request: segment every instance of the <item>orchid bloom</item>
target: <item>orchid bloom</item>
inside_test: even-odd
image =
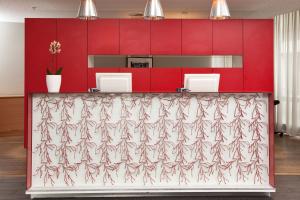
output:
[[[50,45],[49,52],[54,55],[55,54],[59,54],[61,51],[61,44],[57,41],[53,40],[55,41],[52,41]]]

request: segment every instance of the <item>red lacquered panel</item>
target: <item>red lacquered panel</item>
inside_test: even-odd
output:
[[[25,80],[28,84],[27,85],[27,92],[47,92],[46,83],[46,70],[50,65],[52,61],[52,57],[49,52],[49,46],[52,40],[56,40],[56,23],[57,23],[56,19],[25,19],[25,39],[26,55],[25,59],[26,67],[25,71],[26,75]]]
[[[244,86],[243,79],[243,69],[241,68],[234,68],[228,69],[228,68],[226,69],[213,69],[213,73],[220,74],[220,78],[219,91],[222,92],[239,92],[243,91]]]
[[[182,76],[181,75],[182,79],[182,87],[184,87],[184,75],[187,74],[208,74],[213,73],[213,69],[211,68],[182,68],[182,72],[181,70]]]
[[[152,68],[151,71],[151,91],[156,92],[175,92],[177,88],[181,88],[182,84],[181,75],[181,68]]]
[[[171,19],[173,20],[165,20],[151,21],[151,54],[156,55],[180,55],[181,53],[181,20],[177,20]]]
[[[222,20],[218,21],[213,21],[213,54],[218,55],[222,55],[226,54],[231,55],[237,54],[239,55],[243,53],[243,21],[241,20]]]
[[[146,20],[134,19],[121,19],[120,22],[120,54],[127,55],[149,55],[150,53],[150,21]]]
[[[212,53],[212,21],[210,20],[196,20],[192,19],[190,20],[182,20],[182,54],[185,55],[211,55]]]
[[[87,71],[88,67],[87,60],[87,22],[83,20],[75,19],[58,19],[57,24],[57,38],[62,46],[62,50],[58,57],[57,63],[57,67],[63,67],[62,75],[62,79],[61,92],[82,92],[87,91]]]
[[[257,92],[261,91],[268,92],[274,92],[274,82],[273,75],[274,77],[273,64],[273,20],[245,20],[244,23],[244,67],[245,89],[247,91],[252,91]]]
[[[110,68],[106,67],[108,68],[100,67],[102,68],[88,68],[88,88],[96,88],[96,73],[116,73],[120,72],[120,68]]]
[[[132,73],[132,88],[133,92],[149,92],[150,90],[150,70],[149,68],[143,69],[135,68],[137,69],[131,68],[120,68],[120,72],[127,72]]]
[[[117,19],[100,19],[98,20],[92,20],[88,21],[88,53],[91,55],[102,54],[106,55],[115,54],[119,54],[120,50],[119,35],[120,30],[119,29],[119,20]]]

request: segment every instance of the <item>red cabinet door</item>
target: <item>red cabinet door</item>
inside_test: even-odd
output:
[[[243,21],[241,20],[223,20],[219,21],[213,21],[213,54],[218,55],[241,55],[243,52]]]
[[[171,19],[173,20],[165,20],[151,21],[151,54],[156,55],[181,55],[181,20],[177,20]]]
[[[244,23],[244,69],[245,89],[246,91],[261,92],[273,92],[274,88],[274,82],[273,75],[274,77],[273,64],[273,20],[245,20]]]
[[[120,68],[120,72],[125,72],[132,73],[132,91],[135,92],[149,92],[150,90],[150,69],[148,68],[143,69],[135,68],[137,69],[131,68]]]
[[[178,88],[181,88],[182,84],[181,75],[181,68],[152,68],[151,71],[151,91],[154,92],[176,92],[177,87]]]
[[[96,88],[96,73],[118,73],[120,72],[120,68],[112,68],[104,67],[101,67],[97,68],[88,68],[88,88]]]
[[[213,73],[220,74],[220,78],[219,91],[222,92],[243,92],[244,85],[243,76],[243,69],[241,68],[232,68],[228,69],[213,69]]]
[[[182,20],[182,54],[185,55],[211,55],[212,53],[212,21],[210,20]]]
[[[150,53],[150,21],[146,20],[125,19],[121,19],[123,20],[120,20],[120,54],[127,55],[149,55]]]
[[[106,55],[110,55],[119,54],[120,51],[119,33],[120,32],[119,27],[119,20],[115,19],[100,19],[98,20],[92,20],[88,21],[88,53],[91,55],[102,54]]]
[[[27,92],[47,92],[46,81],[46,69],[51,65],[52,61],[52,57],[49,52],[49,46],[52,41],[56,39],[56,19],[26,19],[25,22],[25,74],[26,88]]]
[[[88,67],[87,58],[87,22],[82,20],[76,19],[57,19],[57,38],[61,45],[62,51],[58,56],[57,63],[57,67],[63,67],[62,75],[62,79],[61,92],[82,92],[87,91],[87,71]]]

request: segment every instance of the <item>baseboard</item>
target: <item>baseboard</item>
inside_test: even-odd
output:
[[[276,189],[270,186],[256,187],[258,186],[254,187],[216,187],[212,187],[194,188],[190,187],[172,188],[162,188],[158,187],[149,189],[135,188],[116,188],[112,189],[90,188],[58,188],[54,189],[40,188],[32,188],[26,191],[26,195],[27,194],[31,195],[31,198],[51,198],[74,197],[132,197],[155,196],[242,196],[247,196],[268,195],[272,192],[276,192]]]

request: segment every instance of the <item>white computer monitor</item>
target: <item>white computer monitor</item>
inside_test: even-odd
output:
[[[132,74],[130,73],[96,73],[96,81],[97,89],[101,90],[99,91],[102,92],[132,92]]]
[[[191,92],[218,92],[219,90],[219,86],[220,74],[185,74],[184,79],[184,88],[188,89]]]

